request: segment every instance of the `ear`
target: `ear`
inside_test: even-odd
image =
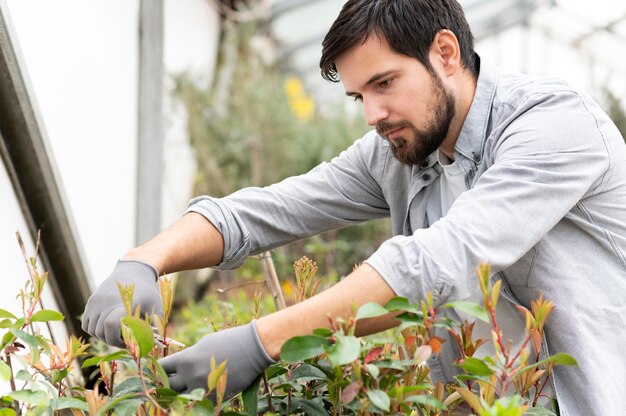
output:
[[[440,65],[446,75],[450,76],[453,75],[462,69],[461,64],[461,57],[459,43],[454,33],[446,29],[441,29],[435,36],[429,52],[431,61],[435,65]]]

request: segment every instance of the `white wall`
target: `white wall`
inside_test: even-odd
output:
[[[88,270],[92,276],[99,276],[112,266],[122,251],[131,247],[134,236],[135,185],[137,121],[138,33],[139,0],[111,0],[99,1],[63,0],[51,2],[44,0],[9,1],[10,12],[36,99],[38,103],[56,163],[88,262]]]
[[[189,136],[187,130],[187,113],[179,100],[172,96],[173,77],[186,72],[199,88],[208,88],[212,81],[216,63],[220,28],[219,16],[207,0],[165,0],[164,56],[166,77],[165,83],[166,89],[164,106],[165,118],[165,143],[162,212],[162,224],[166,225],[174,221],[185,208],[192,191],[193,179],[196,169],[195,157],[189,143]]]
[[[8,5],[31,82],[58,169],[86,257],[89,273],[95,285],[106,277],[117,259],[134,245],[136,190],[139,0],[95,0],[87,2],[80,0],[9,0]],[[204,0],[166,0],[165,5],[165,71],[169,80],[171,73],[190,72],[200,85],[206,86],[212,78],[219,35],[219,20],[216,11]],[[186,130],[186,114],[180,103],[169,98],[171,82],[167,84],[164,109],[165,143],[163,214],[164,225],[176,219],[185,208],[190,195],[195,165]],[[5,234],[0,236],[2,253],[12,253],[14,228],[26,233],[26,229],[14,211],[7,217],[3,203],[0,230],[12,229],[7,242]],[[0,190],[3,201],[9,182]],[[0,296],[0,307],[7,302]]]

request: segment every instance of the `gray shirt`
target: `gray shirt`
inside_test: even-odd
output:
[[[546,326],[546,344],[549,353],[566,352],[576,357],[580,367],[555,367],[554,386],[562,415],[626,415],[626,199],[626,146],[615,125],[590,97],[555,79],[537,79],[518,74],[504,74],[482,63],[475,96],[455,148],[455,159],[463,173],[469,189],[456,199],[446,216],[430,225],[426,213],[427,201],[435,196],[431,184],[441,172],[435,152],[420,165],[404,166],[393,157],[388,143],[372,130],[329,163],[324,163],[307,173],[264,188],[247,188],[220,199],[204,196],[192,200],[188,209],[204,215],[224,235],[224,260],[217,268],[235,268],[249,256],[323,231],[390,215],[394,236],[382,244],[366,262],[376,269],[396,294],[417,301],[432,291],[436,305],[448,300],[475,298],[478,286],[474,270],[479,263],[490,261],[494,273],[505,279],[504,297],[527,306],[542,293],[557,305]],[[450,378],[455,373],[446,350],[431,361],[436,377]]]

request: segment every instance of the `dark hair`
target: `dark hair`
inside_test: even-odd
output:
[[[458,40],[460,47],[462,65],[477,78],[478,72],[478,63],[474,49],[472,33],[461,6],[456,0],[348,0],[325,37],[322,44],[323,48],[320,63],[322,77],[333,82],[339,81],[335,64],[337,58],[358,43],[363,43],[373,34],[385,39],[393,51],[415,58],[432,73],[433,69],[428,58],[428,52],[436,34],[443,29],[447,29],[454,33]]]

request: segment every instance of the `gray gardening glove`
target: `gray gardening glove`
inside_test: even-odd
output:
[[[158,271],[150,264],[135,260],[119,260],[110,276],[100,284],[96,290],[89,298],[84,311],[82,323],[82,330],[104,341],[110,345],[120,347],[124,346],[121,336],[120,320],[126,313],[119,291],[118,282],[124,285],[134,284],[133,312],[137,305],[141,305],[142,312],[146,314],[154,313],[163,316],[163,310],[159,287],[157,282],[158,278]]]
[[[215,357],[216,366],[225,360],[228,360],[226,367],[227,371],[227,385],[225,395],[225,400],[246,389],[271,364],[277,362],[268,355],[260,341],[256,328],[256,320],[246,325],[231,328],[207,335],[194,345],[182,351],[161,359],[159,362],[167,374],[171,388],[180,392],[190,392],[197,388],[208,389],[207,379],[211,369],[210,364],[211,357]]]

